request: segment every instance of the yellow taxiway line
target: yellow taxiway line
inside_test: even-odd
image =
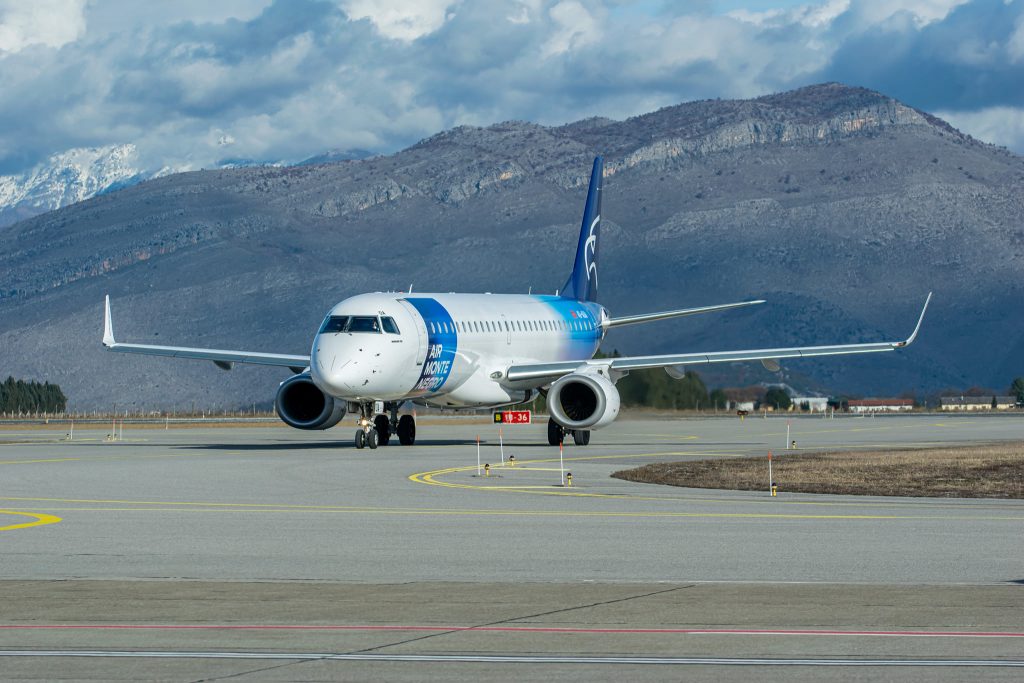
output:
[[[0,516],[5,515],[11,515],[34,518],[34,521],[15,524],[0,527],[0,531],[6,531],[54,524],[63,520],[53,515],[37,513],[8,510],[0,510]]]

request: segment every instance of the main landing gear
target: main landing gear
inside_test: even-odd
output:
[[[562,444],[566,435],[571,434],[576,445],[581,446],[589,445],[591,432],[588,430],[569,430],[556,423],[553,419],[549,418],[547,432],[549,445],[558,445]]]
[[[358,450],[367,447],[375,450],[378,446],[388,446],[392,435],[397,435],[400,445],[411,445],[415,444],[416,427],[414,418],[410,415],[398,416],[399,402],[389,402],[384,404],[384,408],[389,414],[378,414],[374,417],[375,409],[375,404],[371,402],[359,404],[360,415],[359,422],[359,428],[355,435],[355,445]]]

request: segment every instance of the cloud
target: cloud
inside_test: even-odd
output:
[[[133,143],[149,168],[210,166],[224,157],[295,161],[330,149],[361,148],[388,153],[449,126],[519,119],[555,124],[595,115],[623,118],[687,100],[720,97],[752,97],[830,79],[877,89],[917,107],[946,114],[964,131],[1024,152],[1024,141],[1016,132],[1024,100],[1024,2],[992,0],[834,0],[756,11],[737,9],[723,14],[713,2],[657,5],[649,2],[560,0],[394,0],[241,0],[138,3],[119,0],[0,4],[0,173],[15,173],[67,148]]]
[[[449,8],[454,4],[453,0],[345,0],[341,5],[349,17],[356,20],[367,19],[372,23],[382,36],[405,41],[411,41],[433,32],[442,26],[448,17]]]
[[[997,106],[975,111],[936,111],[936,115],[946,120],[955,127],[985,141],[1012,149],[1024,150],[1024,108]]]
[[[600,39],[602,31],[599,21],[589,10],[576,0],[564,0],[551,7],[548,13],[556,28],[549,35],[542,48],[541,55],[546,58],[566,53],[594,43]]]
[[[18,52],[31,45],[41,45],[53,48],[58,48],[78,38],[85,31],[85,19],[84,14],[85,0],[34,0],[27,2],[20,0],[1,0],[0,5],[0,52]]]

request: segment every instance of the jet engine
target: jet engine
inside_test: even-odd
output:
[[[308,372],[294,376],[282,382],[277,392],[275,403],[276,412],[285,423],[294,428],[306,430],[323,430],[334,426],[346,415],[346,402],[339,401],[321,391],[313,382]]]
[[[564,428],[574,430],[597,429],[609,424],[617,417],[620,407],[620,397],[616,388],[607,375],[607,370],[603,368],[586,368],[563,377],[552,384],[547,395],[547,406],[553,420]]]

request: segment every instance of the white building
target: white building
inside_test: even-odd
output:
[[[982,396],[978,397],[972,396],[956,396],[952,397],[940,397],[941,410],[946,411],[1006,410],[1016,407],[1016,398],[1012,396]],[[997,404],[993,409],[993,398]]]
[[[871,398],[869,399],[855,399],[848,401],[848,405],[850,413],[894,412],[909,411],[913,409],[914,403],[912,399],[896,398]]]
[[[792,405],[792,410],[797,411],[802,411],[805,403],[810,412],[825,412],[828,407],[828,397],[791,397]]]

